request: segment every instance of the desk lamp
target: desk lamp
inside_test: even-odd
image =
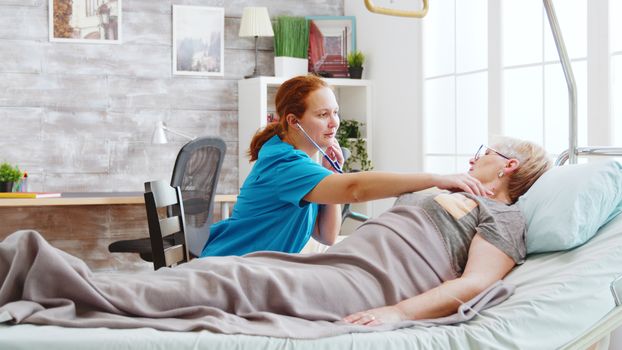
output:
[[[267,7],[244,7],[239,32],[240,37],[255,37],[255,64],[253,73],[245,78],[249,78],[258,76],[257,69],[257,43],[258,37],[273,37],[274,35],[271,22],[269,17]]]
[[[189,140],[194,140],[197,136],[191,136],[181,132],[171,129],[165,125],[162,121],[157,121],[152,137],[151,142],[154,144],[164,144],[168,143],[168,141],[165,132],[166,131],[185,138]]]

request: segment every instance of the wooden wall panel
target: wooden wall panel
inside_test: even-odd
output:
[[[18,40],[26,40],[30,42],[41,42],[48,39],[48,21],[47,6],[40,6],[44,0],[0,0],[0,16],[2,19],[2,24],[0,27],[0,39],[4,39],[13,41]],[[0,55],[9,54],[9,52],[4,51],[0,51]]]

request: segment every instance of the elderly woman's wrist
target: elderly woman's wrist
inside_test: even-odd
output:
[[[403,302],[399,302],[393,306],[395,309],[399,314],[401,319],[404,320],[415,320],[415,315],[413,311]]]

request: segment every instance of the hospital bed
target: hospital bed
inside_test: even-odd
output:
[[[568,251],[529,256],[526,262],[508,275],[505,281],[516,286],[516,292],[505,302],[486,310],[469,322],[450,326],[439,326],[430,328],[418,327],[385,332],[350,334],[313,340],[299,340],[258,336],[214,334],[207,331],[191,332],[166,332],[147,328],[135,329],[111,329],[103,328],[83,329],[30,325],[0,326],[0,349],[31,349],[44,348],[48,350],[77,348],[102,349],[303,349],[461,349],[469,348],[480,349],[585,349],[599,340],[606,346],[609,333],[622,324],[622,307],[615,306],[609,286],[612,281],[622,270],[622,216],[619,216],[601,229],[598,235],[581,247]]]
[[[54,326],[18,325],[12,326],[0,325],[0,349],[23,349],[44,348],[48,350],[73,348],[108,349],[130,348],[135,349],[214,349],[218,348],[253,349],[379,349],[461,349],[465,348],[488,349],[586,349],[607,348],[610,333],[622,325],[622,306],[615,304],[612,289],[618,288],[618,293],[622,293],[622,285],[615,286],[614,282],[622,271],[622,216],[619,215],[599,230],[598,234],[584,245],[568,251],[530,255],[524,264],[516,268],[505,278],[506,282],[516,286],[515,293],[506,301],[482,312],[469,322],[445,326],[408,328],[384,332],[350,334],[313,340],[288,339],[258,336],[213,334],[207,331],[187,332],[169,332],[150,329],[65,328]],[[570,114],[569,149],[558,158],[558,165],[568,160],[574,164],[578,155],[609,156],[621,156],[622,150],[608,147],[576,147],[576,96],[573,76],[550,1],[543,0],[560,55],[569,90]],[[374,7],[370,0],[366,0],[367,7]],[[425,12],[412,15],[416,17],[425,16]],[[392,14],[386,9],[378,13]],[[427,0],[423,7],[427,12]]]

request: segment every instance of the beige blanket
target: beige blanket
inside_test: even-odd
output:
[[[95,327],[126,328],[149,327],[162,330],[186,331],[206,329],[212,332],[298,338],[317,338],[347,333],[389,330],[404,327],[455,323],[471,319],[477,311],[504,301],[514,289],[499,282],[465,304],[454,315],[434,320],[409,321],[372,327],[348,325],[339,320],[351,313],[385,305],[390,305],[423,292],[455,277],[441,237],[422,211],[414,207],[399,206],[367,223],[353,235],[324,253],[303,255],[263,252],[251,254],[244,257],[221,257],[197,259],[176,268],[166,268],[146,273],[92,273],[82,261],[51,246],[35,231],[18,231],[0,243],[0,320],[16,323],[50,324],[71,327]]]

